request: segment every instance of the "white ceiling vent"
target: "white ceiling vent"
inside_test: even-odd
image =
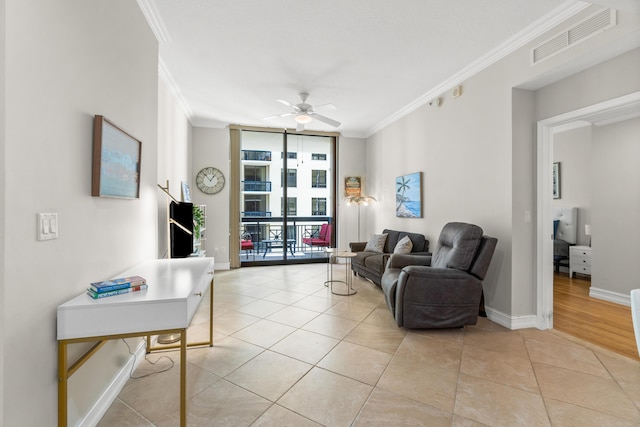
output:
[[[563,51],[595,35],[616,25],[616,10],[607,8],[595,13],[576,24],[567,30],[549,39],[532,49],[532,65]]]

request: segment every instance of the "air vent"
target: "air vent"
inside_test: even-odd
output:
[[[536,64],[543,60],[563,51],[595,35],[616,25],[616,11],[613,9],[604,9],[586,18],[569,29],[544,42],[532,49],[532,64]]]

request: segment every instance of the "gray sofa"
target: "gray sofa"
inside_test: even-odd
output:
[[[377,285],[381,287],[381,280],[387,264],[388,259],[393,252],[397,244],[404,236],[408,236],[412,243],[413,247],[410,255],[430,255],[429,248],[429,242],[423,234],[385,229],[381,234],[388,234],[383,251],[382,253],[364,251],[367,242],[353,242],[349,244],[351,251],[357,254],[352,260],[351,266],[354,273],[370,280]]]
[[[410,256],[395,254],[390,257],[381,285],[387,304],[398,326],[409,328],[449,328],[476,324],[483,293],[483,281],[488,269],[497,243],[497,239],[483,235],[483,230],[475,225],[463,223],[448,223],[442,230],[433,256]]]

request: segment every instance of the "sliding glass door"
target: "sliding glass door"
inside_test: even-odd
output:
[[[240,136],[239,174],[240,178],[239,203],[240,265],[275,264],[324,261],[324,247],[334,245],[330,243],[323,245],[318,239],[322,231],[326,231],[328,226],[334,227],[335,209],[335,167],[336,137],[329,136],[241,130]]]

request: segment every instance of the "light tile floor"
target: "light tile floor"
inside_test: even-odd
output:
[[[511,331],[481,317],[477,325],[454,330],[408,330],[396,327],[379,288],[364,279],[354,277],[355,296],[333,296],[325,286],[326,266],[322,264],[246,268],[216,272],[214,298],[214,346],[188,350],[188,426],[387,426],[410,425],[433,426],[640,426],[640,363],[557,332],[531,329]],[[147,359],[154,361],[167,354],[177,363],[168,371],[138,379],[130,379],[101,421],[100,426],[179,426],[178,384],[180,359],[176,352],[152,353]],[[206,334],[209,308],[205,298],[188,332],[190,337]],[[144,360],[135,372],[136,376],[162,369],[169,362],[165,357],[154,366]],[[336,266],[335,274],[340,274],[342,266]]]

